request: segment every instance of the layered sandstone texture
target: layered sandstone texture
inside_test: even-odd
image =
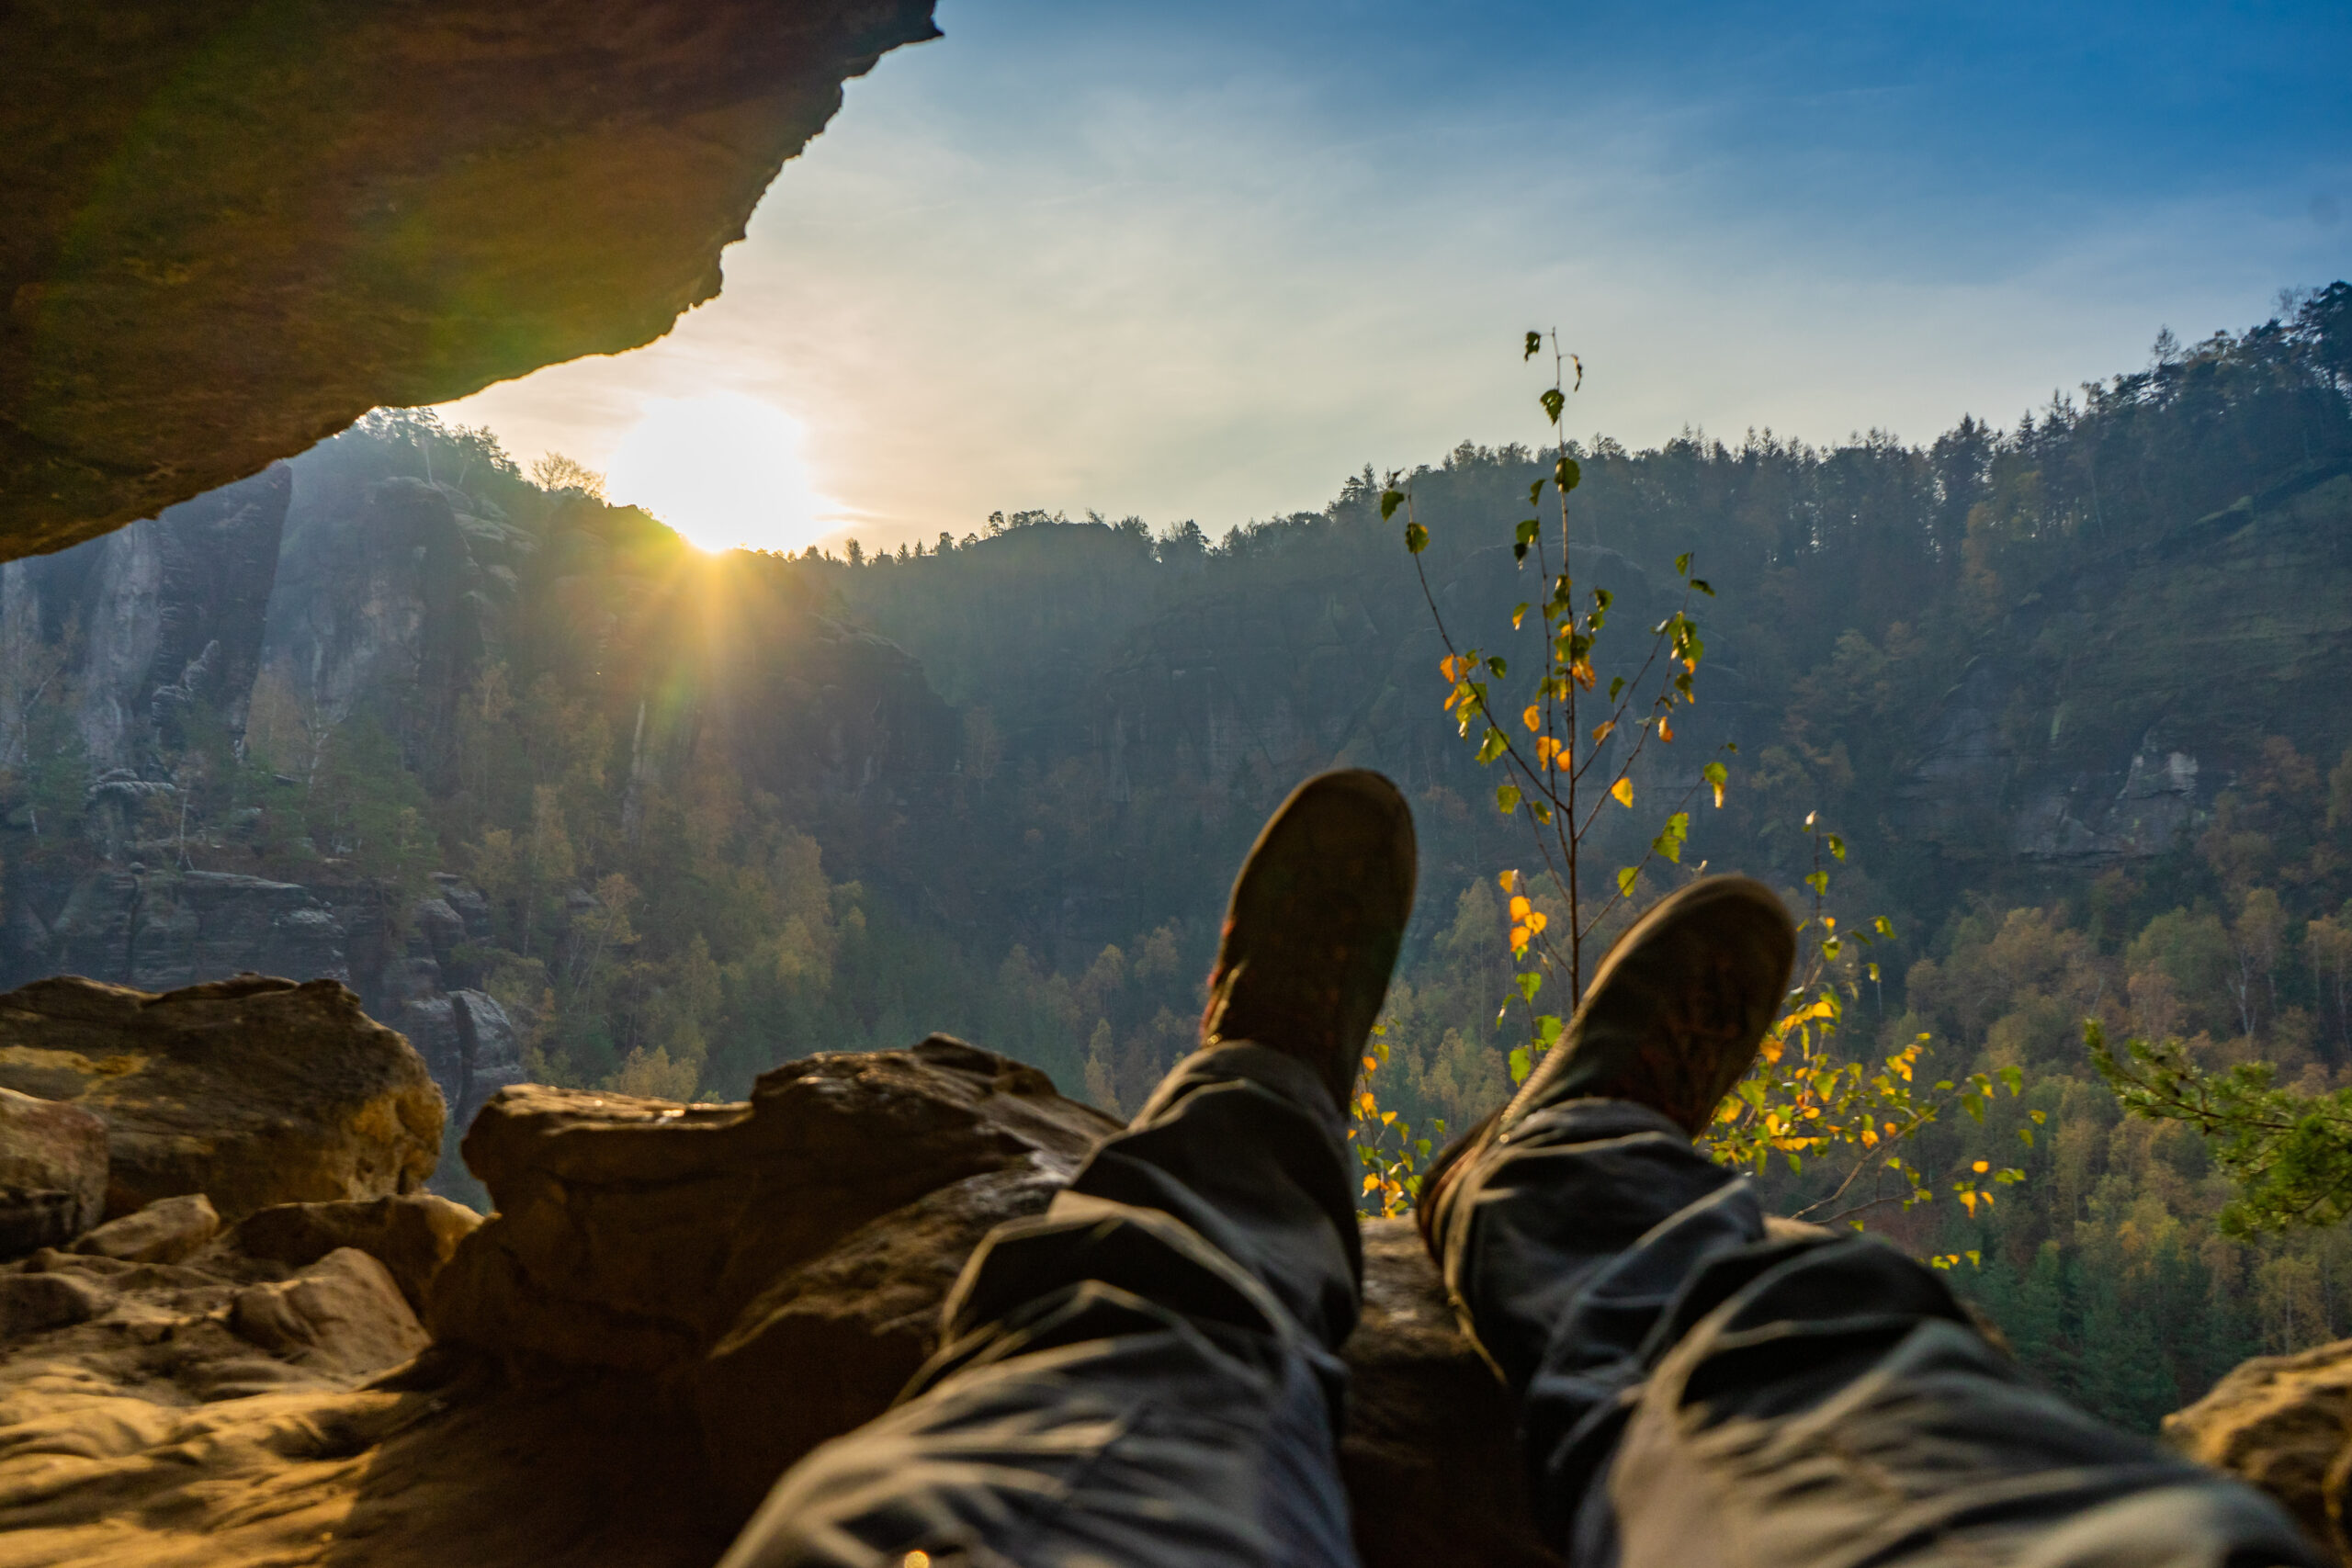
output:
[[[105,1126],[104,1213],[119,1217],[160,1200],[200,1193],[230,1222],[280,1202],[368,1199],[418,1190],[437,1162],[445,1111],[443,1100],[423,1060],[400,1035],[367,1018],[351,990],[333,979],[304,984],[252,976],[154,994],[62,976],[0,995],[0,1087],[92,1112]]]
[[[816,1055],[773,1069],[745,1103],[701,1106],[530,1085],[501,1089],[470,1128],[464,1153],[499,1205],[488,1220],[429,1194],[266,1203],[230,1224],[199,1190],[171,1191],[79,1235],[0,1265],[0,1568],[192,1568],[358,1563],[438,1568],[457,1550],[475,1568],[707,1568],[786,1467],[883,1410],[934,1347],[939,1303],[976,1244],[996,1223],[1042,1211],[1114,1122],[1060,1096],[1035,1069],[937,1035],[906,1051]],[[1459,1334],[1409,1221],[1368,1222],[1364,1314],[1344,1352],[1355,1378],[1340,1459],[1367,1568],[1555,1564],[1533,1533],[1520,1481],[1510,1401]],[[2352,1343],[2249,1364],[2168,1426],[2177,1446],[2271,1489],[2341,1550],[2342,1500],[2352,1468]],[[209,1105],[288,1095],[287,1083],[249,1056],[216,1058]],[[382,1118],[338,1122],[344,1165],[383,1167],[401,1145]]]
[[[0,236],[0,558],[55,549],[263,469],[379,407],[439,403],[550,363],[642,345],[720,288],[720,257],[778,170],[840,107],[842,84],[897,46],[935,36],[928,0],[531,0],[492,7],[440,0],[373,7],[311,0],[257,6],[240,0],[29,1],[0,12],[0,54],[12,67],[0,107],[0,186],[10,197]]]
[[[2191,1458],[2239,1474],[2277,1496],[2293,1511],[2310,1533],[2352,1564],[2352,1536],[2346,1515],[2346,1493],[2352,1490],[2352,1339],[2287,1355],[2252,1359],[2235,1369],[2199,1402],[2165,1418],[2164,1429],[2167,1442]]]
[[[905,1051],[813,1056],[766,1074],[747,1103],[696,1106],[526,1085],[496,1094],[469,1131],[465,1152],[500,1206],[488,1223],[429,1195],[266,1207],[213,1235],[194,1198],[165,1198],[63,1248],[0,1266],[0,1565],[441,1563],[458,1541],[469,1564],[705,1568],[777,1475],[808,1450],[879,1413],[934,1347],[938,1305],[974,1245],[997,1222],[1041,1211],[1114,1122],[1059,1096],[1036,1070],[941,1036]],[[1551,1562],[1532,1536],[1511,1454],[1509,1403],[1458,1334],[1408,1223],[1369,1227],[1366,1314],[1347,1351],[1358,1379],[1343,1459],[1368,1564]],[[135,1231],[157,1250],[141,1259],[115,1256]]]

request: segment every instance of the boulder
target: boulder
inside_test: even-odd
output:
[[[481,1216],[459,1204],[426,1192],[363,1201],[273,1205],[254,1212],[237,1225],[232,1242],[245,1256],[301,1267],[311,1265],[340,1248],[356,1248],[383,1265],[409,1306],[422,1314],[435,1282],[464,1237],[482,1223]]]
[[[337,1248],[290,1280],[249,1287],[236,1294],[230,1310],[230,1326],[242,1337],[296,1364],[351,1375],[367,1375],[408,1360],[426,1347],[430,1339],[388,1268],[369,1254],[349,1247]]]
[[[95,1282],[70,1274],[43,1272],[0,1275],[0,1341],[11,1340],[83,1323],[103,1314],[111,1303],[107,1291]]]
[[[103,1212],[107,1175],[107,1127],[102,1119],[80,1106],[0,1088],[0,1258],[17,1257],[40,1247],[61,1245],[97,1223]]]
[[[1041,1211],[1114,1122],[1060,1097],[1036,1070],[936,1035],[908,1051],[815,1056],[763,1076],[747,1104],[700,1107],[526,1085],[494,1096],[467,1134],[463,1154],[492,1192],[499,1213],[465,1240],[435,1292],[430,1320],[439,1340],[481,1348],[541,1380],[556,1370],[643,1377],[688,1392],[715,1495],[740,1519],[801,1454],[880,1413],[935,1346],[938,1307],[976,1243],[1000,1221]],[[1367,1227],[1367,1312],[1345,1351],[1358,1380],[1342,1455],[1368,1567],[1448,1561],[1535,1564],[1555,1562],[1535,1538],[1521,1493],[1509,1400],[1453,1325],[1441,1288],[1408,1221]]]
[[[0,1086],[78,1105],[103,1117],[108,1131],[107,1213],[125,1214],[158,1198],[201,1191],[232,1222],[269,1204],[366,1199],[416,1190],[430,1173],[439,1154],[443,1100],[420,1059],[400,1036],[366,1018],[351,990],[331,979],[302,984],[249,976],[156,995],[62,976],[0,996]]]
[[[175,1263],[198,1251],[219,1233],[220,1217],[207,1197],[199,1193],[159,1199],[133,1213],[103,1224],[79,1239],[73,1250],[81,1254],[134,1263]]]
[[[648,1373],[688,1366],[729,1334],[744,1310],[790,1273],[851,1241],[863,1227],[944,1189],[977,1179],[963,1232],[933,1240],[968,1248],[995,1219],[1039,1209],[1114,1123],[1101,1113],[1061,1099],[1043,1073],[941,1035],[905,1052],[819,1055],[763,1075],[747,1103],[706,1107],[535,1086],[510,1088],[493,1096],[466,1134],[463,1157],[491,1191],[498,1213],[465,1241],[436,1291],[431,1316],[436,1337],[512,1354]]]
[[[2352,1339],[2288,1355],[2252,1359],[2229,1372],[2200,1400],[2165,1419],[2163,1432],[2168,1444],[2192,1459],[2240,1475],[2282,1500],[2312,1535],[2352,1563],[2352,1537],[2347,1537],[2344,1501],[2352,1478]]]

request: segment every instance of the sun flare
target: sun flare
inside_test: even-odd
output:
[[[702,549],[718,552],[741,546],[766,549],[798,549],[833,530],[837,505],[818,491],[804,455],[805,428],[791,413],[751,396],[732,392],[647,402],[644,413],[616,447],[607,472],[608,491],[616,502],[641,506]]]

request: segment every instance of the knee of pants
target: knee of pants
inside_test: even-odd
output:
[[[871,1568],[918,1549],[938,1558],[999,1559],[1034,1568],[1096,1562],[1243,1564],[1346,1561],[1345,1511],[1320,1392],[1304,1368],[1271,1378],[1172,1330],[1079,1344],[961,1371],[876,1422],[812,1453],[781,1481],[723,1563],[723,1568]]]

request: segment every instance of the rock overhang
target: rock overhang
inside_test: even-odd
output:
[[[371,408],[443,402],[552,363],[641,346],[719,288],[719,259],[774,177],[841,107],[842,85],[897,46],[935,37],[932,0],[539,0],[492,8],[443,0],[358,8],[325,0],[139,0],[100,7],[37,0],[0,17],[0,51],[16,68],[0,116],[0,179],[11,213],[0,234],[0,559],[58,549],[253,473],[341,429]]]

